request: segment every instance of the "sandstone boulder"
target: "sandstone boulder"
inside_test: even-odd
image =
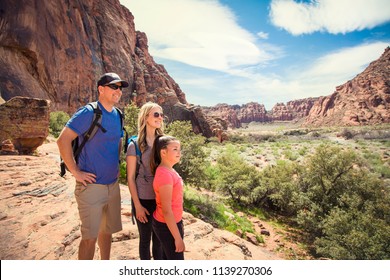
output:
[[[22,97],[15,97],[0,105],[0,122],[2,125],[0,128],[0,143],[7,139],[10,139],[15,149],[21,154],[31,154],[42,144],[48,135],[49,131],[49,119],[50,101],[41,99]]]

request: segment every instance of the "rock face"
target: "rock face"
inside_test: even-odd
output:
[[[8,139],[9,139],[15,149],[21,154],[30,154],[36,150],[44,141],[48,135],[49,131],[49,117],[50,103],[49,101],[35,98],[19,97],[15,97],[0,105],[0,123],[2,124],[0,128],[0,143]],[[5,147],[10,151],[9,144]],[[7,150],[3,146],[2,150]]]
[[[2,202],[0,206],[0,260],[72,260],[77,259],[77,255],[80,238],[80,226],[76,202],[74,196],[74,177],[68,173],[63,177],[59,177],[59,159],[58,150],[55,142],[49,138],[49,142],[39,147],[37,156],[20,155],[16,156],[6,155],[0,157],[0,198]],[[286,258],[271,243],[269,248],[265,245],[256,245],[232,233],[215,228],[208,223],[194,217],[190,213],[185,213],[183,219],[185,226],[186,259],[199,260],[252,260],[269,260]],[[122,216],[123,230],[113,235],[111,259],[118,260],[126,260],[139,259],[138,248],[139,237],[136,225],[131,224],[131,216],[130,194],[127,186],[120,185],[122,201]],[[95,259],[99,259],[99,250],[97,245]],[[280,239],[275,232],[274,238]],[[259,228],[257,234],[261,234]]]
[[[261,120],[261,121],[265,122],[269,120],[269,118],[265,109],[264,105],[256,103],[257,102],[251,102],[246,104],[241,107],[238,113],[238,119],[239,119],[241,123],[248,123],[253,121],[257,121]]]
[[[118,0],[80,0],[58,1],[19,0],[16,6],[13,0],[2,0],[0,4],[0,91],[3,99],[8,100],[16,96],[24,96],[51,100],[52,111],[61,110],[71,114],[82,105],[97,99],[96,81],[103,72],[115,72],[130,83],[129,88],[124,89],[119,107],[123,107],[133,100],[139,106],[148,101],[154,101],[166,108],[175,107],[175,115],[165,112],[171,120],[180,119],[193,120],[195,115],[186,100],[185,95],[177,84],[168,74],[162,65],[156,64],[148,51],[147,36],[143,33],[135,30],[134,18],[130,11],[120,4]],[[199,119],[200,126],[193,122],[194,129],[201,132],[210,131],[206,121]]]
[[[274,121],[291,121],[293,118],[293,112],[283,103],[277,103],[273,108],[271,112],[273,122]]]
[[[343,126],[349,126],[377,124],[390,122],[390,49],[388,46],[381,57],[377,60],[373,62],[360,74],[353,79],[340,86],[336,87],[336,91],[332,94],[328,96],[320,98],[313,106],[305,122],[305,125],[320,126],[338,125]]]
[[[309,113],[314,104],[319,100],[319,97],[316,97],[312,98],[308,98],[296,100],[291,101],[287,102],[287,107],[292,113],[293,119],[302,118],[306,117]]]
[[[303,99],[289,101],[286,105],[283,103],[277,103],[272,109],[270,118],[274,121],[290,121],[304,118],[308,115],[310,111],[314,104],[319,98],[307,98]]]

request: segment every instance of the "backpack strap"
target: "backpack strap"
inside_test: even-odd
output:
[[[131,136],[129,140],[128,141],[129,145],[132,142],[134,144],[135,148],[137,161],[136,164],[136,168],[135,179],[136,179],[139,173],[140,166],[142,165],[142,153],[138,146],[137,139],[139,138],[136,136]],[[133,200],[131,200],[131,202],[132,216],[131,214],[132,223],[135,224],[134,214],[135,212],[135,208]],[[128,148],[128,145],[127,146]]]
[[[87,104],[86,106],[91,106],[93,109],[94,117],[93,115],[93,120],[89,128],[86,133],[83,134],[84,138],[80,145],[79,145],[77,136],[72,142],[73,155],[76,162],[77,164],[78,160],[78,157],[86,143],[89,139],[93,138],[99,128],[101,129],[104,134],[108,131],[101,125],[102,119],[102,111],[99,107],[96,100],[96,102],[92,102]],[[61,158],[60,169],[60,176],[62,177],[65,175],[66,171],[66,166],[62,159]]]
[[[136,172],[135,177],[136,179],[139,173],[139,169],[142,164],[142,153],[138,146],[137,140],[137,136],[131,136],[129,140],[129,145],[131,141],[134,144],[136,153],[137,161]]]
[[[93,109],[94,115],[93,120],[90,127],[87,132],[83,135],[84,137],[82,142],[81,143],[74,152],[74,157],[77,163],[79,153],[80,155],[81,151],[85,145],[88,140],[93,138],[97,132],[99,128],[101,129],[104,134],[108,131],[101,125],[102,119],[102,111],[99,107],[97,103],[98,102],[92,102],[88,104],[87,105],[87,106],[91,106]]]
[[[124,133],[125,141],[123,141],[123,152],[126,154],[128,146],[128,138],[129,140],[128,134],[124,126],[124,114],[118,107],[114,107],[117,111],[120,117],[121,124],[121,128]]]

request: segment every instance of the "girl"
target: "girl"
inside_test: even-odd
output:
[[[139,254],[141,260],[151,260],[150,245],[152,240],[152,251],[153,259],[158,260],[162,259],[163,253],[161,244],[152,231],[152,219],[151,214],[156,210],[156,203],[155,194],[153,188],[153,176],[151,172],[149,162],[153,144],[156,136],[162,134],[163,116],[162,109],[157,103],[148,102],[141,107],[138,118],[138,137],[136,142],[130,142],[126,156],[128,185],[132,199],[133,210],[133,214],[136,218],[137,226],[139,233]],[[141,158],[138,172],[137,169],[137,164],[136,147],[141,151]]]
[[[152,156],[150,161],[152,173],[155,175],[153,185],[156,195],[157,208],[153,214],[153,229],[162,245],[164,253],[164,258],[172,260],[184,260],[184,255],[185,245],[183,239],[184,234],[182,218],[183,210],[183,183],[182,179],[179,175],[172,167],[179,162],[181,157],[180,142],[174,137],[166,135],[158,135],[155,140],[153,147]]]

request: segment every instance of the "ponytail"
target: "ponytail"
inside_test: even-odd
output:
[[[167,135],[157,135],[154,141],[150,160],[150,168],[153,175],[154,176],[156,172],[156,170],[158,166],[161,162],[161,150],[166,148],[169,143],[173,141],[177,141],[177,139],[171,136]]]

